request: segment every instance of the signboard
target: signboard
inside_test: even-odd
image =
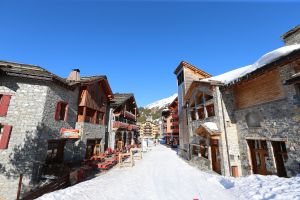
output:
[[[81,135],[80,136],[79,130],[73,129],[69,129],[61,128],[60,133],[61,133],[61,137],[64,138],[75,139],[79,139]]]

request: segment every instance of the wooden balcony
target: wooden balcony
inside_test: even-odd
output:
[[[134,114],[128,111],[125,111],[123,114],[125,118],[133,120],[137,119],[136,118]]]
[[[118,121],[114,121],[113,124],[113,128],[120,128],[127,129],[129,125],[128,123]]]

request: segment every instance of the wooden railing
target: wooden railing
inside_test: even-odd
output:
[[[30,200],[35,199],[47,193],[53,192],[53,191],[65,188],[69,186],[70,185],[69,180],[69,174],[68,174],[44,186],[42,186],[42,187],[30,192],[23,197],[22,200]]]

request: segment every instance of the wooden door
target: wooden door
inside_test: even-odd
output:
[[[211,150],[212,164],[213,170],[218,173],[221,174],[221,171],[220,156],[218,142],[218,140],[216,139],[211,139]]]
[[[277,175],[280,177],[287,177],[286,168],[285,170],[284,162],[287,158],[287,154],[286,149],[285,142],[276,141],[272,141],[272,143],[274,154],[276,164],[277,168]]]
[[[255,174],[267,175],[266,159],[268,155],[268,152],[267,145],[266,141],[260,140],[248,140],[248,143],[250,150],[252,160],[253,172]]]

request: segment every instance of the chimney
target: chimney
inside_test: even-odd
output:
[[[298,25],[282,35],[281,37],[285,44],[286,45],[300,44],[300,25]]]
[[[78,69],[73,69],[70,73],[68,78],[66,79],[69,81],[80,81],[80,70]]]

